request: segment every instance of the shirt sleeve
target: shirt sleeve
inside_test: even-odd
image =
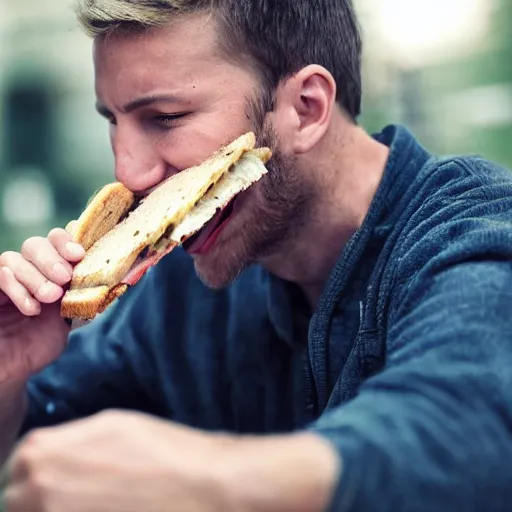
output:
[[[150,344],[145,341],[154,334],[155,329],[161,333],[165,332],[160,324],[163,320],[158,312],[162,308],[160,299],[154,287],[154,278],[148,276],[138,287],[131,289],[104,313],[89,324],[72,332],[65,352],[57,361],[32,378],[27,385],[29,400],[28,412],[21,433],[34,428],[48,426],[84,417],[109,408],[132,409],[154,414],[155,407],[147,384],[154,373],[154,362],[150,352]]]
[[[512,265],[510,259],[481,253],[455,262],[448,257],[419,272],[401,296],[396,299],[387,336],[387,360],[385,369],[362,385],[356,398],[344,406],[327,413],[312,426],[313,430],[329,439],[341,456],[343,470],[331,506],[331,511],[428,512],[478,511],[493,512],[512,510]]]

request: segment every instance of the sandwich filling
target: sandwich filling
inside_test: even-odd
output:
[[[133,287],[144,275],[151,267],[155,265],[178,245],[172,242],[166,248],[158,250],[146,248],[139,256],[135,263],[123,279],[122,278],[121,284],[126,284]]]
[[[234,205],[236,200],[236,196],[224,208],[220,209],[219,213],[199,231],[183,242],[184,249],[190,254],[199,254],[206,253],[214,244],[219,235],[231,219],[232,214],[234,210]]]
[[[144,249],[121,282],[130,286],[135,285],[151,267],[155,265],[176,247],[182,245],[189,254],[199,254],[206,253],[214,244],[221,232],[233,217],[237,195],[261,178],[267,171],[263,163],[259,157],[250,153],[246,153],[235,166],[222,177],[184,218],[177,226],[170,226],[155,244]]]

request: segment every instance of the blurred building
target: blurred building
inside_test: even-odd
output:
[[[444,144],[440,145],[441,149],[448,152],[481,153],[512,168],[512,2],[508,0],[488,0],[484,4],[487,8],[487,20],[486,29],[478,39],[478,43],[465,52],[448,61],[433,65],[425,72],[425,90],[430,93],[425,101],[425,109],[432,114],[432,121],[443,128]],[[436,96],[440,98],[439,103],[435,103]]]
[[[43,234],[56,225],[63,225],[81,209],[91,192],[101,184],[112,178],[112,156],[109,148],[107,125],[96,113],[94,107],[93,72],[91,58],[91,42],[78,28],[72,11],[66,2],[58,0],[0,0],[0,250],[17,247],[28,235]]]
[[[512,168],[512,40],[512,1],[504,0],[358,0],[366,46],[365,91],[365,112],[362,123],[374,130],[390,120],[407,124],[430,150],[442,153],[478,153]]]
[[[29,236],[44,234],[54,226],[61,226],[78,214],[92,191],[113,178],[113,162],[108,140],[108,125],[95,113],[91,48],[91,41],[79,31],[69,3],[58,0],[0,0],[0,251],[19,248],[20,243]],[[445,153],[478,153],[512,167],[512,27],[512,2],[508,0],[353,0],[360,15],[365,45],[363,126],[373,132],[388,123],[400,122],[409,126],[430,150]]]

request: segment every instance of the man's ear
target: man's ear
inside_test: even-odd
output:
[[[301,70],[286,81],[279,92],[283,93],[284,103],[287,103],[288,119],[292,123],[288,126],[291,132],[289,142],[294,153],[304,153],[309,151],[321,140],[328,128],[336,99],[336,84],[334,78],[324,67],[317,65],[309,65]]]

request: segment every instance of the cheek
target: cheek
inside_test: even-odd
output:
[[[293,126],[288,115],[281,109],[267,114],[265,118],[265,123],[262,135],[267,143],[278,145],[280,154],[285,158],[290,158],[294,155],[293,148],[293,134],[294,136]]]
[[[216,152],[223,146],[230,143],[243,134],[251,131],[251,126],[245,117],[239,123],[225,124],[221,122],[212,123],[207,119],[203,119],[200,126],[192,123],[170,130],[156,140],[155,145],[164,159],[178,169],[182,170],[201,163]]]
[[[240,224],[250,226],[264,215],[272,211],[272,204],[269,204],[269,199],[267,191],[269,187],[273,186],[272,181],[260,182],[252,186],[238,198],[236,206]]]

